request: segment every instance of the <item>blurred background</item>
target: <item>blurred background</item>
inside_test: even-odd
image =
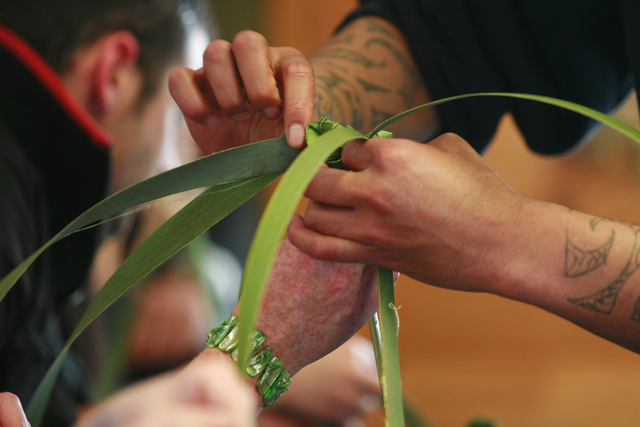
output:
[[[485,416],[499,421],[503,426],[637,426],[640,413],[638,384],[640,380],[640,361],[639,356],[580,329],[572,324],[534,307],[488,295],[471,294],[441,290],[401,277],[396,287],[397,305],[401,305],[400,352],[404,387],[436,424],[445,427],[463,426],[476,416]],[[529,196],[559,203],[584,212],[640,223],[640,147],[608,130],[603,130],[577,152],[563,157],[547,158],[530,153],[511,118],[505,116],[485,159],[516,190]],[[239,30],[248,28],[263,32],[271,45],[289,45],[308,53],[327,39],[344,17],[358,2],[350,0],[236,0],[232,1],[213,1],[222,38],[230,38]],[[623,121],[638,126],[635,99],[630,99],[617,114]],[[383,426],[382,414],[376,413],[366,423],[371,426]]]
[[[524,427],[543,426],[636,426],[640,410],[637,385],[640,381],[639,356],[580,329],[572,324],[534,307],[488,295],[439,290],[401,276],[396,288],[396,305],[401,306],[400,351],[404,387],[414,403],[439,427],[462,427],[475,417],[482,416],[498,421],[499,425]],[[613,132],[602,130],[576,152],[562,157],[548,158],[531,154],[510,116],[505,116],[485,157],[491,166],[516,190],[529,196],[562,204],[591,214],[640,223],[640,147]],[[262,32],[272,46],[292,46],[307,54],[327,40],[344,16],[358,4],[352,0],[211,0],[220,37],[230,40],[239,30],[250,29]],[[230,241],[240,246],[229,248],[242,264],[248,241],[224,233],[257,220],[256,212],[268,197],[263,195],[242,213],[215,227],[212,233],[213,240],[228,246]],[[616,114],[624,121],[638,127],[636,102],[633,97]],[[380,410],[365,420],[368,426],[383,426],[383,415]],[[366,328],[361,335],[369,336]]]

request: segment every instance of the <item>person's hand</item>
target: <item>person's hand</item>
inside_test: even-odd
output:
[[[267,339],[265,345],[273,347],[275,355],[283,361],[286,369],[293,375],[303,367],[326,355],[345,342],[359,330],[371,318],[378,308],[377,289],[377,276],[375,267],[358,264],[345,264],[318,260],[306,255],[292,245],[287,239],[281,243],[270,277],[258,320],[255,328],[264,333]],[[233,313],[237,315],[238,306]]]
[[[8,392],[2,392],[0,395],[0,427],[22,427],[31,426],[27,419],[19,399],[16,395]]]
[[[192,274],[169,268],[152,278],[137,296],[135,310],[129,340],[129,349],[132,366],[145,368],[169,366],[189,360],[199,353],[203,347],[203,341],[211,327],[212,314],[207,303],[207,297],[196,279]]]
[[[517,228],[518,214],[524,198],[509,188],[467,143],[456,135],[446,134],[426,144],[400,139],[374,139],[366,141],[352,141],[345,146],[342,155],[343,163],[353,171],[322,168],[311,183],[305,195],[311,199],[305,217],[294,216],[288,230],[290,241],[304,252],[316,258],[348,262],[363,262],[395,270],[432,285],[467,290],[490,290],[500,269],[507,268],[513,253],[509,246],[518,239]]]
[[[363,416],[379,407],[381,403],[379,382],[377,372],[375,358],[371,342],[364,338],[356,335],[336,350],[301,370],[292,381],[290,388],[271,409],[283,415],[306,421],[306,425],[329,421],[333,421],[343,425],[364,425]]]
[[[293,48],[279,47],[270,47],[263,35],[250,31],[244,31],[237,34],[231,43],[221,40],[212,41],[204,53],[204,67],[196,71],[182,67],[173,71],[169,79],[170,92],[183,113],[193,137],[203,151],[208,154],[235,146],[279,136],[286,130],[288,143],[295,148],[301,148],[304,144],[305,127],[314,117],[316,105],[315,96],[315,81],[312,66],[303,54]]]
[[[241,380],[236,366],[228,361],[218,360],[203,364],[190,366],[178,375],[174,372],[161,375],[129,387],[91,409],[78,420],[76,427],[140,427],[177,426],[186,427],[211,426],[254,427],[255,403],[250,387]]]

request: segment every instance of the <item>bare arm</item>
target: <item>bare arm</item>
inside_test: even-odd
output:
[[[185,116],[193,138],[205,153],[278,136],[285,131],[292,147],[301,147],[304,142],[304,127],[320,113],[344,124],[349,124],[363,131],[367,131],[386,118],[428,101],[428,93],[415,66],[403,37],[393,25],[379,18],[366,17],[355,20],[313,53],[309,59],[293,48],[270,47],[264,37],[254,32],[244,31],[238,34],[231,43],[221,40],[214,40],[204,53],[204,67],[198,71],[182,67],[172,71],[169,82],[170,91]],[[425,141],[437,129],[437,119],[433,110],[425,110],[406,119],[392,130],[399,136]]]
[[[577,324],[594,333],[640,353],[640,273],[636,274],[640,264],[639,226],[593,217],[558,205],[524,197],[507,186],[472,148],[457,135],[446,134],[425,145],[403,139],[352,141],[343,150],[343,161],[352,172],[324,168],[313,180],[306,194],[312,200],[304,217],[295,216],[289,228],[289,238],[300,249],[316,258],[369,263],[398,271],[425,283],[451,289],[492,293],[541,307]]]
[[[408,47],[402,35],[391,23],[376,17],[364,17],[353,21],[327,42],[310,55],[310,60],[314,70],[318,97],[319,112],[335,121],[345,124],[349,124],[363,132],[367,132],[384,120],[407,109],[429,102],[428,91],[415,65]],[[425,141],[437,130],[437,118],[434,109],[428,109],[404,119],[401,123],[390,129],[396,136],[409,138],[420,141]]]
[[[640,251],[638,239],[640,226],[592,216],[553,204],[528,199],[522,208],[519,235],[523,238],[516,247],[523,252],[505,270],[503,283],[497,291],[505,296],[532,303],[557,314],[599,335],[636,352],[640,352],[640,275],[635,274],[640,267]]]

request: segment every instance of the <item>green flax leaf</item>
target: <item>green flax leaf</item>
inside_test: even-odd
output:
[[[0,301],[27,269],[45,249],[65,237],[90,224],[135,206],[166,196],[196,188],[232,182],[243,179],[275,172],[284,172],[300,151],[292,149],[287,145],[285,135],[277,138],[237,147],[207,156],[190,163],[157,175],[126,188],[112,195],[90,208],[74,220],[0,281]]]
[[[488,93],[478,93],[455,96],[431,102],[411,109],[390,118],[381,123],[372,131],[366,136],[370,136],[399,120],[411,114],[420,110],[448,102],[468,98],[486,96],[515,98],[535,101],[563,108],[577,113],[592,119],[614,129],[623,134],[640,143],[640,132],[632,127],[606,114],[582,105],[571,102],[549,97],[527,94],[490,92]]]
[[[37,427],[42,420],[47,403],[65,357],[71,345],[85,328],[101,313],[136,283],[181,249],[262,189],[281,174],[274,173],[210,187],[172,217],[149,237],[126,259],[101,289],[89,306],[62,350],[39,385],[27,409],[27,415],[32,426]]]
[[[258,314],[272,264],[280,242],[286,230],[288,224],[305,190],[318,169],[327,158],[337,149],[351,140],[365,138],[362,134],[350,128],[337,128],[320,136],[313,144],[308,146],[295,160],[285,174],[273,194],[267,206],[256,231],[247,259],[243,278],[238,320],[239,366],[245,366],[248,359],[250,333],[253,329]]]
[[[385,425],[397,427],[405,425],[403,405],[403,394],[401,381],[398,342],[397,338],[398,330],[395,304],[393,274],[390,270],[379,268],[378,275],[379,311],[381,343],[380,349],[381,369],[382,375],[380,380],[385,412]]]

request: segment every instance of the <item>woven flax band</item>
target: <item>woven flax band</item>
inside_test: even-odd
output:
[[[287,370],[283,368],[283,362],[273,355],[270,346],[257,351],[265,341],[265,337],[260,331],[252,331],[251,338],[250,358],[245,369],[249,376],[254,377],[262,373],[256,385],[258,391],[263,397],[263,408],[273,405],[280,396],[290,387],[290,376]],[[223,352],[230,353],[233,360],[237,362],[238,358],[237,337],[238,330],[236,317],[232,316],[220,325],[209,332],[206,344],[207,348],[217,348]]]

